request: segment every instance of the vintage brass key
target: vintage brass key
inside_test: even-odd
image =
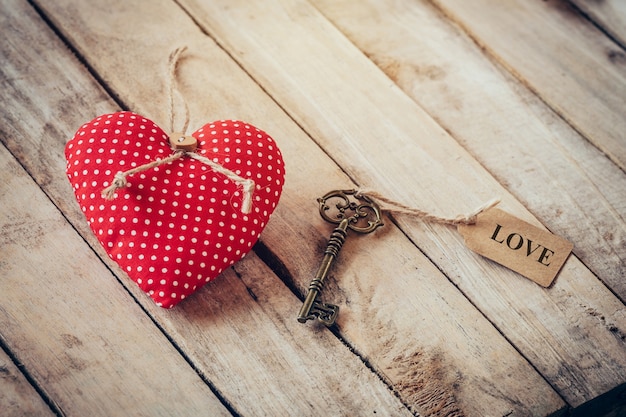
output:
[[[358,193],[354,190],[336,190],[330,192],[318,199],[320,215],[327,221],[338,225],[332,232],[321,264],[314,278],[310,283],[307,295],[298,315],[298,321],[304,324],[307,320],[316,319],[329,327],[334,323],[338,313],[339,307],[335,305],[320,302],[316,299],[323,287],[324,281],[346,238],[348,229],[361,233],[369,233],[382,226],[381,211],[377,204],[365,195]],[[327,202],[332,199],[338,199],[332,210],[332,204]],[[352,196],[356,201],[351,201],[350,196]]]

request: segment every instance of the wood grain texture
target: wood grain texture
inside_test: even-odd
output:
[[[575,243],[575,254],[622,299],[626,300],[626,250],[626,174],[589,143],[541,101],[498,65],[491,62],[471,40],[427,2],[371,1],[338,1],[316,0],[313,4],[412,98],[434,118],[493,175],[553,232]]]
[[[327,289],[342,301],[341,332],[353,349],[360,353],[411,409],[430,415],[469,415],[516,410],[522,415],[549,414],[563,407],[563,402],[532,368],[396,228],[392,228],[368,241],[352,238],[341,253],[348,263],[336,265],[342,283]],[[314,198],[327,189],[329,183],[349,187],[354,185],[237,65],[198,30],[186,16],[170,2],[158,3],[161,16],[152,16],[140,27],[125,24],[125,19],[136,21],[142,11],[125,3],[108,4],[107,14],[100,15],[82,2],[65,2],[45,11],[125,103],[136,103],[134,109],[156,120],[167,120],[166,97],[153,92],[162,90],[163,74],[158,71],[144,71],[143,67],[161,68],[169,52],[183,40],[191,49],[182,62],[180,74],[181,88],[193,111],[191,126],[206,122],[207,115],[242,118],[262,127],[275,137],[288,161],[288,181],[279,209],[264,234],[264,240],[281,249],[291,248],[289,268],[297,277],[299,287],[306,285],[319,260],[321,247],[331,230],[317,217]],[[356,359],[346,360],[337,340],[330,339],[327,331],[300,325],[295,320],[298,304],[252,255],[236,266],[242,281],[229,272],[168,315],[148,303],[146,308],[238,410],[253,413],[254,400],[272,401],[275,408],[290,406],[319,408],[318,400],[295,401],[308,396],[296,394],[297,385],[285,369],[296,369],[295,376],[305,371],[301,366],[317,362],[303,382],[303,389],[323,387],[325,380],[346,414],[357,404],[362,407],[392,401],[373,398],[356,401],[360,391],[371,397],[374,385],[368,372],[354,371],[354,379],[338,370],[340,363],[352,370]],[[372,260],[373,247],[383,248],[390,265],[376,265]],[[172,33],[170,40],[163,39],[159,48],[149,47],[157,34]],[[281,395],[267,397],[259,384]],[[136,59],[124,61],[120,55],[131,54]],[[376,291],[380,277],[384,277],[385,285]],[[262,352],[248,346],[272,347]],[[265,402],[259,409],[273,410]],[[245,392],[240,385],[255,387]],[[396,266],[389,276],[387,266]],[[111,60],[98,59],[112,54]],[[345,388],[339,389],[338,376]]]
[[[216,284],[206,287],[192,302],[172,313],[156,307],[103,253],[92,234],[86,229],[84,236],[120,279],[158,322],[203,376],[211,381],[236,411],[244,415],[314,415],[321,409],[335,415],[350,415],[354,412],[388,415],[412,415],[386,385],[336,338],[327,330],[319,330],[316,338],[311,341],[306,338],[306,328],[298,324],[285,310],[297,310],[300,301],[252,254],[242,263],[262,281],[265,291],[274,295],[264,302],[241,281],[246,278],[230,269]],[[32,22],[14,19],[23,23],[15,38],[40,37],[44,50],[33,52],[38,64],[19,68],[25,78],[44,71],[61,85],[78,85],[82,90],[40,93],[35,85],[20,96],[8,94],[3,98],[18,101],[13,107],[11,139],[6,142],[14,153],[20,155],[22,163],[38,178],[50,178],[41,184],[56,204],[67,207],[66,217],[79,228],[86,222],[74,200],[64,174],[63,143],[81,123],[92,117],[93,107],[74,109],[81,121],[74,124],[63,117],[64,109],[54,106],[60,95],[82,96],[111,112],[116,106],[106,98],[94,81],[65,49],[45,37],[45,33],[36,30],[38,24],[31,11]],[[29,102],[35,113],[43,109],[52,109],[52,120],[32,118],[28,126],[19,121],[28,116],[24,110]],[[211,415],[210,407],[200,413],[172,400],[172,414]],[[177,351],[167,353],[151,352],[151,360],[166,364],[171,360],[182,360]],[[46,136],[40,137],[29,135],[29,129],[39,132],[44,124],[60,134],[53,139],[61,143],[56,144]],[[182,389],[189,389],[186,379],[165,378],[164,383],[175,384]],[[47,142],[46,164],[38,164],[36,149],[44,147]],[[144,362],[135,359],[136,366],[130,368],[139,374],[147,372]],[[90,351],[78,345],[73,348],[82,356],[89,357]],[[101,262],[95,258],[85,262],[85,269]],[[134,381],[121,373],[119,385]],[[82,280],[107,279],[103,277],[84,276]],[[122,409],[128,414],[133,414],[133,408],[126,405]],[[112,320],[122,320],[124,316],[112,314]],[[13,13],[27,12],[14,6]],[[18,68],[9,68],[7,73],[17,73]],[[108,277],[109,287],[116,283]],[[54,383],[46,380],[44,386]],[[100,293],[108,294],[105,288]],[[55,265],[50,261],[49,269]]]
[[[187,355],[233,404],[238,413],[248,416],[283,415],[317,415],[321,412],[339,416],[366,415],[387,415],[410,416],[411,414],[375,374],[325,327],[318,327],[313,330],[297,322],[294,317],[301,303],[253,253],[202,290],[190,302],[179,305],[171,314],[163,315],[158,307],[149,305],[148,309],[158,318],[168,333],[183,346]]]
[[[324,296],[343,307],[336,331],[349,350],[325,329],[295,323],[298,301],[253,254],[169,315],[152,305],[131,282],[128,289],[202,373],[242,415],[292,411],[306,415],[323,406],[352,415],[351,408],[391,415],[406,411],[352,352],[356,353],[394,390],[409,409],[427,415],[545,415],[561,409],[564,403],[535,368],[575,406],[624,380],[624,308],[577,259],[571,257],[566,272],[549,291],[539,291],[528,282],[466,252],[453,229],[423,226],[399,217],[396,221],[429,257],[425,257],[391,222],[373,236],[348,238]],[[178,74],[181,88],[192,109],[192,126],[223,117],[244,118],[275,136],[287,160],[287,185],[279,208],[263,235],[263,254],[291,285],[302,291],[316,268],[330,228],[317,215],[314,199],[331,188],[353,187],[355,182],[372,186],[400,199],[407,188],[409,200],[440,214],[457,214],[502,191],[505,207],[536,224],[537,220],[498,185],[455,141],[306,2],[184,4],[195,20],[188,18],[174,2],[112,2],[101,7],[68,0],[41,6],[56,27],[120,101],[159,122],[168,120],[165,62],[172,48],[185,44],[191,46]],[[68,138],[81,122],[116,107],[64,50],[44,41],[40,52],[44,69],[34,68],[38,53],[7,72],[5,93],[21,110],[2,121],[2,139],[23,164],[77,228],[84,228],[82,216],[63,184],[61,149],[64,141],[55,142],[57,154],[48,151],[49,135]],[[86,108],[66,114],[73,104],[59,105],[64,94],[85,98]],[[29,85],[27,78],[45,81],[45,94]],[[127,286],[129,282],[109,261],[105,261]],[[77,75],[79,91],[65,87]],[[206,37],[207,32],[226,49],[226,54]],[[34,34],[23,30],[19,36],[32,41]],[[83,236],[93,245],[89,231]]]
[[[230,415],[217,398],[147,317],[62,216],[5,148],[0,147],[0,200],[4,202],[0,218],[2,258],[0,265],[0,324],[2,338],[58,408],[67,416],[111,416],[124,409],[128,415],[165,416],[199,415],[206,412],[223,416]],[[154,358],[160,358],[155,367]]]
[[[357,183],[373,188],[393,198],[437,214],[450,216],[467,211],[496,195],[502,196],[504,209],[536,224],[537,220],[513,198],[431,118],[405,95],[312,7],[305,2],[265,2],[261,5],[218,2],[205,3],[189,0],[183,3],[189,12],[257,80]],[[396,220],[405,232],[540,371],[549,382],[574,406],[622,384],[626,370],[625,342],[622,338],[626,324],[623,305],[575,256],[570,258],[552,289],[546,290],[468,252],[456,231],[441,226],[424,224],[400,217]],[[279,253],[282,260],[296,270],[298,266],[290,262],[290,248]],[[615,326],[617,333],[597,320],[600,315]],[[394,275],[394,268],[388,262],[382,276]],[[270,246],[279,252],[281,245],[266,235]]]
[[[626,48],[626,3],[620,0],[604,0],[600,1],[594,0],[568,0],[586,14],[590,19],[604,30],[617,42],[621,44],[622,48]],[[612,57],[616,59],[624,59],[624,56],[617,54]]]
[[[626,170],[626,120],[623,116],[623,110],[626,106],[626,55],[622,49],[581,16],[566,2],[562,0],[531,2],[520,0],[495,1],[483,0],[472,2],[453,0],[434,0],[435,4],[443,10],[446,16],[466,29],[476,42],[528,86],[568,122],[617,164],[622,170]]]
[[[0,350],[0,406],[3,416],[8,417],[53,417],[53,413],[33,387],[4,351]]]

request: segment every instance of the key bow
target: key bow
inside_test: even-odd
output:
[[[342,220],[349,219],[348,229],[360,233],[368,233],[372,232],[378,227],[382,226],[382,214],[378,205],[370,198],[366,195],[353,190],[334,190],[317,199],[319,206],[319,212],[323,219],[331,223],[340,224]],[[336,212],[331,214],[332,205],[328,201],[332,199],[340,199],[334,205]],[[351,201],[350,196],[352,196],[358,201]],[[354,213],[348,217],[347,213]]]

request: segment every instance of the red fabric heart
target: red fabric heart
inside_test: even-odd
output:
[[[133,112],[119,112],[101,116],[82,126],[66,146],[67,174],[78,202],[92,230],[109,255],[159,306],[170,308],[216,277],[226,268],[241,259],[253,246],[277,205],[284,182],[284,168],[281,153],[273,139],[260,129],[241,121],[220,121],[207,124],[192,134],[198,141],[197,153],[208,158],[244,178],[252,179],[255,183],[251,213],[245,214],[241,212],[242,192],[238,184],[200,161],[185,156],[175,161],[129,176],[127,186],[117,191],[113,200],[106,200],[101,194],[118,171],[125,171],[172,154],[167,134],[153,122]]]

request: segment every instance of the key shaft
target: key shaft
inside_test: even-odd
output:
[[[347,235],[347,230],[350,220],[347,218],[341,221],[338,227],[336,227],[332,233],[326,248],[322,262],[314,278],[311,282],[309,286],[307,295],[298,315],[298,321],[303,323],[310,319],[317,319],[324,322],[328,325],[332,325],[339,309],[336,305],[319,303],[316,299],[323,287],[325,278],[326,278],[333,263],[342,247]],[[327,316],[332,316],[332,322],[327,323],[331,319]],[[323,316],[327,319],[322,320]]]

